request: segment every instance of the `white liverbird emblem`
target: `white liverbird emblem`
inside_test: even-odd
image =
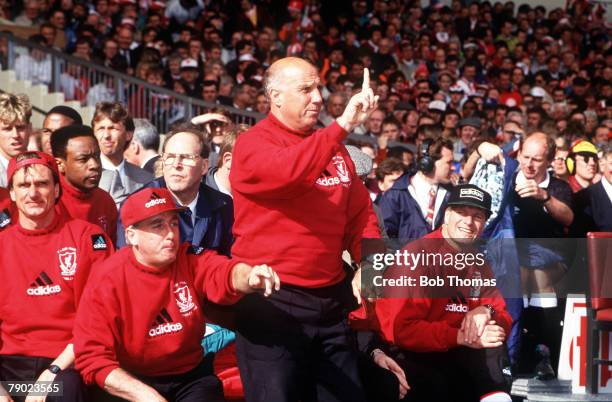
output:
[[[335,166],[337,174],[339,178],[342,183],[350,183],[349,172],[348,172],[346,164],[343,157],[339,155],[336,155],[332,160],[332,162]]]
[[[77,264],[77,258],[76,249],[73,247],[65,247],[57,251],[58,255],[60,268],[61,272],[61,276],[66,280],[72,280],[76,272]]]
[[[193,301],[193,298],[191,294],[188,286],[186,282],[182,281],[175,284],[174,288],[174,292],[176,300],[177,305],[181,314],[185,315],[189,315],[191,311],[197,308]]]

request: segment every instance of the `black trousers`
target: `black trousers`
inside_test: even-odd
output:
[[[399,402],[399,381],[396,376],[392,372],[377,365],[369,355],[365,354],[360,354],[358,362],[360,375],[365,391],[368,402]]]
[[[153,388],[168,401],[173,402],[225,402],[221,382],[213,373],[211,364],[207,361],[203,361],[200,365],[186,373],[175,375],[150,377],[136,376],[139,380]],[[97,402],[117,402],[124,400],[109,394],[96,387],[92,401]]]
[[[2,355],[0,358],[0,380],[5,381],[35,381],[38,377],[53,361],[53,359],[42,357],[35,357],[11,355]],[[84,402],[89,400],[86,387],[79,373],[71,367],[60,372],[55,378],[54,383],[61,383],[63,386],[62,396],[47,396],[46,402]],[[12,396],[14,402],[20,402],[25,400],[25,396]]]
[[[358,372],[356,338],[348,323],[348,313],[356,305],[349,283],[345,281],[326,288],[308,289],[283,284],[280,291],[267,298],[255,293],[244,297],[237,306],[237,357],[247,402],[307,402],[311,401],[328,402],[342,401],[349,402],[365,402],[365,396]]]
[[[503,345],[497,348],[479,349],[473,349],[466,347],[457,347],[445,352],[418,353],[392,348],[391,355],[405,371],[407,379],[411,389],[402,401],[439,401],[478,402],[481,396],[498,391],[509,393],[510,385],[502,373],[502,368],[508,365],[507,348]]]

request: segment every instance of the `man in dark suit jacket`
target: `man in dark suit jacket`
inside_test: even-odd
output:
[[[155,164],[160,157],[158,153],[160,142],[160,138],[156,127],[146,119],[140,119],[134,119],[134,134],[130,144],[124,153],[124,158],[131,163],[140,167],[155,176]]]
[[[146,184],[146,187],[160,187],[167,188],[172,194],[177,205],[187,207],[187,209],[179,213],[180,237],[181,242],[190,242],[193,246],[216,250],[221,254],[229,255],[233,240],[231,230],[233,223],[233,207],[232,198],[205,185],[202,178],[208,167],[208,157],[209,149],[205,142],[204,135],[196,128],[184,126],[172,131],[168,134],[164,144],[162,160],[163,166],[163,176]],[[117,248],[125,245],[124,228],[120,220],[117,225]]]
[[[472,2],[469,7],[468,12],[468,16],[464,18],[460,18],[456,20],[455,27],[456,32],[459,37],[463,42],[469,37],[474,37],[479,29],[479,14],[480,12],[478,3]]]
[[[593,231],[604,232],[612,232],[612,146],[608,144],[605,148],[603,157],[600,162],[603,168],[603,176],[600,181],[582,190],[575,194],[575,217],[572,227],[572,232],[577,236],[585,236],[587,232]]]
[[[389,236],[404,239],[414,239],[419,238],[431,232],[442,224],[447,198],[449,194],[452,157],[452,143],[447,140],[440,139],[436,140],[430,140],[422,145],[418,157],[418,171],[412,174],[408,173],[397,179],[393,186],[383,194],[378,203],[382,213],[386,232]]]

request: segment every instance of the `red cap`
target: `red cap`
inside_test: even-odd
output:
[[[302,11],[303,7],[303,3],[301,1],[295,0],[291,0],[288,5],[288,9],[294,9],[292,10]]]
[[[149,8],[153,10],[160,10],[165,9],[166,5],[163,1],[153,1],[150,6]]]
[[[121,26],[126,25],[133,27],[135,27],[135,22],[133,18],[125,17],[124,19],[123,17],[120,23]]]
[[[128,197],[121,209],[121,220],[125,227],[129,226],[165,212],[179,212],[185,210],[185,207],[177,207],[169,190],[165,188],[146,188],[135,193]]]
[[[45,153],[38,151],[25,151],[14,157],[9,161],[7,169],[7,183],[10,183],[15,172],[23,167],[35,164],[41,164],[47,166],[53,173],[57,179],[59,176],[58,168],[53,157]]]

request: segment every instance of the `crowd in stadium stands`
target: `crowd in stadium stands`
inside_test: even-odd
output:
[[[317,267],[309,276],[285,271],[284,261],[266,249],[297,255],[286,264],[330,258],[329,254],[308,251],[309,233],[337,239],[338,254],[347,249],[359,264],[352,248],[359,214],[372,210],[379,223],[360,233],[377,227],[384,238],[439,240],[465,236],[484,239],[497,289],[475,304],[465,294],[442,301],[378,302],[364,299],[350,317],[359,343],[359,377],[347,379],[364,383],[342,395],[319,393],[318,401],[399,400],[423,400],[510,401],[508,382],[519,374],[554,379],[559,360],[565,299],[557,294],[560,277],[576,275],[575,250],[564,239],[585,237],[587,232],[612,232],[612,31],[602,1],[568,0],[564,9],[505,2],[451,0],[449,6],[433,1],[426,7],[413,0],[219,0],[27,0],[12,2],[0,0],[0,18],[38,30],[28,40],[212,104],[210,112],[187,121],[177,120],[167,134],[143,117],[141,108],[159,108],[169,97],[140,90],[118,103],[113,82],[93,83],[67,68],[60,76],[66,97],[95,107],[94,120],[84,122],[77,111],[61,104],[48,111],[42,127],[31,127],[31,105],[26,95],[0,94],[0,380],[62,381],[71,400],[108,400],[104,392],[135,400],[189,400],[191,392],[211,392],[220,380],[226,400],[318,400],[306,385],[285,388],[294,375],[282,351],[334,378],[336,373],[308,354],[267,304],[257,305],[267,318],[260,323],[257,308],[229,308],[241,292],[273,292],[277,261],[282,289],[270,299],[280,304],[334,302],[336,287],[349,283],[353,272],[346,263],[348,283]],[[50,58],[37,48],[20,54],[9,67],[6,43],[0,43],[0,64],[35,84],[52,83]],[[178,299],[159,311],[162,296],[142,267],[176,260],[177,279],[157,278]],[[189,244],[164,260],[165,248],[156,255],[151,233],[168,228]],[[339,220],[328,202],[309,194],[310,188],[324,189],[334,204],[367,188],[367,198],[347,203],[345,220]],[[269,116],[253,127],[233,124],[226,106]],[[262,325],[280,329],[274,341],[292,343],[278,353],[257,343]],[[101,294],[118,299],[108,306],[85,291],[86,280]],[[110,269],[114,264],[139,270],[136,276],[128,268],[98,277],[93,264]],[[156,311],[132,310],[131,305],[149,297]],[[277,382],[262,383],[255,373],[283,377]],[[182,331],[179,339],[168,343],[163,335]],[[9,289],[8,283],[27,288],[21,295]],[[306,248],[297,249],[290,239],[304,239]],[[56,294],[57,305],[37,304]],[[358,305],[342,308],[343,319]],[[143,281],[136,290],[127,286],[130,281]],[[180,324],[193,313],[197,323]],[[119,310],[130,323],[117,323]],[[157,215],[137,212],[153,206]],[[59,268],[43,268],[59,258]],[[233,255],[240,262],[232,267],[227,261]],[[27,274],[11,279],[20,268]],[[57,49],[59,32],[65,45]],[[322,249],[335,241],[320,241]]]

